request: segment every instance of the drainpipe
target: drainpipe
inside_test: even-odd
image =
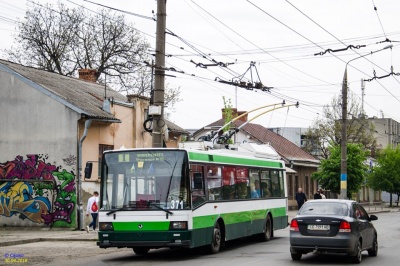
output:
[[[85,126],[83,134],[79,142],[78,153],[78,169],[79,167],[78,180],[77,197],[79,202],[78,205],[79,225],[78,230],[83,230],[84,229],[83,222],[84,217],[83,212],[82,191],[82,146],[83,142],[87,136],[88,130],[92,122],[92,119],[89,119],[85,121]]]

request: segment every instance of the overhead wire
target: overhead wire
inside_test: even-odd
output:
[[[333,37],[344,45],[346,46],[346,44],[342,42],[342,41],[332,34],[319,24],[311,18],[298,8],[294,5],[288,0],[284,0],[299,12],[310,20],[315,24],[322,29],[331,36]],[[378,65],[375,64],[365,57],[363,57],[363,58],[387,73],[390,73]],[[355,66],[351,66],[360,72],[367,75],[367,76],[372,77],[359,69],[354,67]],[[385,41],[388,40],[384,31],[383,28],[382,24],[381,24],[383,32],[384,32],[385,39]],[[380,84],[383,88],[389,92],[388,89],[381,84]],[[360,56],[362,55],[357,51],[352,50],[356,53]],[[377,9],[374,4],[374,8],[376,12],[377,10]],[[396,81],[400,84],[400,82],[394,77]],[[344,62],[346,61],[340,60]]]
[[[286,0],[287,4],[288,3],[302,14],[305,16],[314,23],[330,35],[340,42],[345,45],[342,41],[332,34],[319,24],[312,19],[307,15],[291,3],[290,1]],[[389,91],[383,84],[378,81],[377,81],[379,85],[383,88],[394,98],[398,101],[400,102],[400,100]],[[374,63],[367,59],[368,58],[363,57],[374,65],[375,65]],[[364,72],[359,70],[360,69],[355,68],[362,73],[366,74]],[[384,69],[377,65],[376,66],[385,71]],[[356,53],[361,56],[361,54],[357,52]],[[374,5],[374,7],[376,11],[376,7]],[[385,38],[387,39],[386,35],[385,33]],[[396,78],[395,80],[398,82],[399,82]],[[353,69],[354,67],[352,65]],[[367,76],[369,76],[368,73]],[[383,27],[382,28],[383,30]]]
[[[385,31],[383,27],[383,25],[381,21],[380,17],[378,13],[378,10],[374,2],[374,0],[371,0],[374,7],[375,12],[379,21],[381,28],[386,39],[387,39],[387,37]]]

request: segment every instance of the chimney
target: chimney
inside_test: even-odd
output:
[[[79,78],[80,79],[88,81],[95,82],[97,81],[97,76],[96,78],[97,71],[93,69],[80,69],[78,70]]]
[[[242,116],[243,117],[239,118],[240,121],[247,122],[248,118],[248,114],[245,115],[242,114],[246,113],[246,111],[238,111],[237,114],[237,116],[244,115]]]
[[[237,117],[247,112],[245,111],[237,111],[237,108],[231,108],[232,110],[232,119]],[[247,122],[248,116],[247,114],[242,117],[238,119],[241,121],[246,122]],[[222,113],[222,118],[225,119],[225,112],[224,114],[225,109],[223,109],[225,108],[221,109]]]

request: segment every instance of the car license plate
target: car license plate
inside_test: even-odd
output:
[[[308,230],[330,230],[330,225],[308,225]]]

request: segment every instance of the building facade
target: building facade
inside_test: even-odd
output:
[[[92,80],[93,70],[83,70],[80,74],[81,79],[73,78],[5,61],[0,59],[0,124],[3,125],[0,134],[0,226],[41,227],[66,227],[82,229],[89,220],[85,214],[87,200],[93,192],[99,190],[99,167],[103,151],[111,149],[152,147],[151,134],[143,129],[149,102],[149,98],[137,96],[127,97]],[[176,141],[180,140],[182,135],[189,134],[169,121],[168,127],[172,141],[166,144],[177,147]],[[86,162],[93,162],[92,178],[85,180],[83,172]]]

